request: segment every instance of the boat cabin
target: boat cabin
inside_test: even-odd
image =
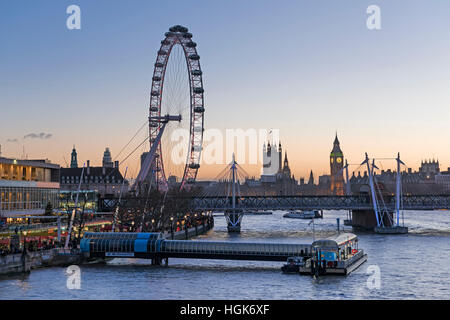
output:
[[[341,233],[339,235],[325,239],[317,240],[312,243],[313,253],[314,260],[321,261],[326,261],[327,265],[330,265],[335,262],[347,260],[357,253],[359,251],[358,246],[358,239],[356,235],[351,233]]]
[[[316,240],[312,244],[312,258],[308,259],[304,267],[300,267],[300,274],[311,274],[317,276],[327,274],[339,274],[346,275],[356,269],[367,260],[367,256],[362,249],[359,249],[357,236],[351,233],[342,233],[338,235],[327,239]]]

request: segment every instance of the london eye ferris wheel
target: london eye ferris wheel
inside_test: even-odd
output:
[[[186,27],[177,25],[172,27],[165,33],[165,37],[158,51],[153,73],[149,109],[149,129],[150,149],[156,148],[154,159],[151,165],[152,178],[160,190],[168,190],[168,176],[178,177],[181,188],[189,188],[195,181],[200,164],[204,126],[204,92],[200,57],[197,52],[197,44],[192,40],[193,36]]]

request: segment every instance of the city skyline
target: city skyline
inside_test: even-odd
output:
[[[67,155],[63,155],[64,163],[57,163],[48,158],[52,163],[61,165],[61,167],[67,168],[71,167],[71,154],[74,147],[77,153],[77,164],[79,168],[89,165],[96,167],[102,166],[103,159],[105,150],[110,148],[106,146],[104,150],[98,151],[99,155],[93,158],[80,157],[79,149],[74,144]],[[295,179],[299,181],[302,177],[307,183],[311,171],[313,171],[315,181],[317,184],[319,176],[330,175],[330,152],[327,153],[326,160],[321,162],[328,162],[328,168],[323,168],[323,171],[305,168],[301,171],[306,173],[303,175],[298,175],[292,168],[292,163],[296,163],[296,159],[291,157],[289,150],[285,149],[283,144],[283,160],[286,152],[289,158],[289,166]],[[438,158],[433,157],[427,158],[426,157],[421,159],[417,165],[406,164],[402,167],[402,171],[407,171],[409,167],[413,172],[417,172],[423,163],[439,162],[441,172],[448,169]],[[389,170],[396,171],[394,163],[394,156],[373,156],[376,160],[381,165],[378,171],[385,171]],[[343,149],[344,161],[349,161],[349,175],[361,173],[362,174],[367,171],[365,167],[360,165],[363,159],[352,161],[346,157],[346,153]],[[263,162],[258,160],[257,164],[248,165],[243,165],[250,178],[254,177],[259,179],[262,172],[262,168]],[[203,176],[199,175],[199,180],[208,180],[216,177],[216,173],[221,171],[227,164],[214,164],[212,165],[206,165],[211,171],[212,176]],[[129,168],[128,178],[135,178],[140,168],[139,164],[134,167]],[[123,165],[120,169],[123,174],[125,169]],[[35,158],[27,157],[30,159],[45,159],[40,157]],[[14,157],[10,158],[22,159],[22,156]],[[116,160],[114,153],[112,153],[112,159]],[[1,154],[1,156],[9,157],[7,155]],[[278,143],[274,144],[278,149]],[[259,153],[263,153],[262,147]]]
[[[279,128],[283,147],[288,153],[291,170],[297,179],[308,177],[311,169],[317,176],[329,173],[329,157],[335,132],[338,132],[345,158],[352,163],[362,163],[365,151],[372,157],[394,157],[399,151],[407,167],[418,168],[422,159],[440,159],[442,171],[450,166],[450,154],[446,147],[450,134],[446,127],[450,115],[448,86],[450,82],[449,60],[450,46],[437,40],[443,38],[450,24],[446,16],[450,5],[445,3],[424,4],[401,1],[394,3],[380,2],[383,23],[381,30],[371,31],[366,28],[366,7],[372,3],[365,1],[350,7],[332,3],[327,10],[309,2],[287,2],[282,10],[273,2],[233,2],[216,4],[203,2],[200,10],[194,10],[181,2],[161,5],[156,13],[148,1],[136,1],[136,6],[128,6],[123,3],[76,1],[82,11],[83,21],[81,30],[71,31],[65,27],[67,1],[50,1],[36,5],[19,1],[0,4],[0,34],[5,47],[0,53],[2,73],[0,103],[9,110],[2,115],[1,134],[2,156],[21,157],[24,146],[29,158],[46,158],[63,166],[69,161],[72,145],[76,144],[81,164],[87,160],[99,165],[105,147],[109,147],[114,158],[148,116],[148,104],[153,66],[160,41],[169,26],[180,23],[191,29],[198,46],[205,78],[205,129],[256,129]],[[214,178],[225,165],[201,165],[198,179]],[[130,167],[129,176],[137,176],[140,153],[146,149],[139,149],[121,168]],[[261,163],[244,167],[249,174],[259,177],[261,168]],[[172,14],[170,19],[159,17],[161,12]],[[385,163],[385,168],[393,168],[394,164]]]

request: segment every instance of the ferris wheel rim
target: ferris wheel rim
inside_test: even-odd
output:
[[[173,48],[178,44],[182,47],[187,67],[189,84],[190,115],[189,124],[189,139],[183,175],[181,178],[180,188],[186,188],[195,182],[200,164],[201,153],[202,149],[204,125],[204,95],[202,71],[200,64],[200,59],[196,47],[196,43],[192,41],[192,34],[188,32],[187,28],[180,26],[174,26],[169,29],[161,43],[154,66],[150,96],[149,116],[149,129],[150,147],[161,129],[161,124],[156,124],[150,120],[154,116],[161,116],[161,110],[163,98],[164,83],[168,61]],[[168,184],[162,153],[161,141],[157,148],[157,165],[154,173],[157,179],[157,183],[161,183],[160,187],[167,190]]]

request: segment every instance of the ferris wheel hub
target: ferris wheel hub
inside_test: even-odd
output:
[[[149,117],[149,120],[152,122],[167,123],[170,121],[176,121],[180,122],[182,119],[182,118],[181,114],[177,115],[172,115],[166,114],[168,115],[160,116],[153,116]]]

